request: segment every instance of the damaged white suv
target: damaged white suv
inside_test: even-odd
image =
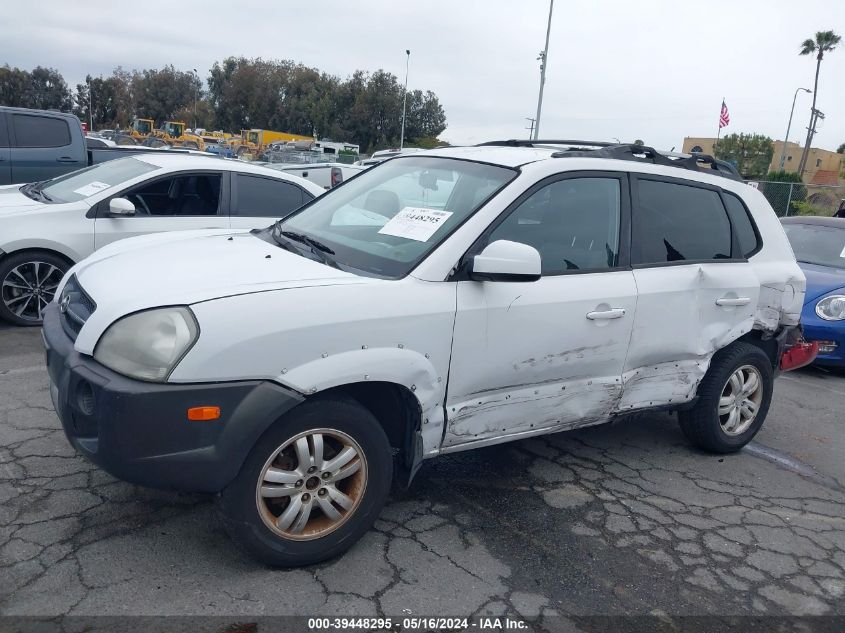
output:
[[[737,451],[759,431],[771,401],[774,372],[811,362],[815,348],[802,342],[798,324],[806,284],[777,218],[763,196],[707,157],[672,159],[649,148],[566,141],[514,142],[446,149],[391,159],[353,178],[266,230],[247,232],[213,230],[140,237],[108,245],[70,270],[45,314],[44,331],[53,401],[71,444],[102,468],[125,480],[148,486],[217,493],[232,536],[269,565],[305,565],[346,550],[372,525],[387,497],[394,469],[408,482],[422,460],[446,453],[606,422],[622,414],[647,409],[677,409],[685,435],[698,447],[719,452]]]

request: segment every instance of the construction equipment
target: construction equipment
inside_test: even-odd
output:
[[[178,121],[165,121],[160,129],[153,130],[148,138],[153,138],[163,142],[168,145],[178,147],[182,147],[204,151],[205,149],[205,142],[201,136],[194,134],[189,134],[185,133],[186,123]]]
[[[261,129],[242,130],[241,139],[235,150],[237,155],[242,158],[248,155],[255,157],[259,156],[266,151],[271,143],[282,141],[313,141],[312,137],[307,136]]]
[[[147,119],[135,117],[132,121],[130,128],[126,131],[126,135],[131,137],[137,141],[143,141],[151,135],[155,127],[155,122],[151,119]]]

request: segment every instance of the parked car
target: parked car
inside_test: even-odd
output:
[[[100,149],[117,147],[116,143],[106,138],[91,134],[87,134],[85,138],[86,146],[89,149]]]
[[[100,164],[44,182],[0,187],[0,317],[17,325],[37,325],[41,323],[42,310],[52,298],[56,288],[66,270],[102,246],[127,237],[162,231],[201,229],[260,228],[292,211],[322,193],[323,189],[306,180],[281,172],[201,155],[149,150],[143,153]]]
[[[819,365],[841,368],[845,368],[845,219],[809,216],[796,216],[781,219],[796,257],[807,279],[807,287],[801,321],[806,338],[819,343],[819,353],[815,362]]]
[[[268,167],[304,178],[326,189],[336,186],[363,171],[367,167],[338,163],[325,163],[292,165],[281,163],[268,163]]]
[[[417,148],[406,148],[402,149],[398,148],[392,148],[390,149],[380,150],[375,152],[368,158],[357,161],[353,164],[360,166],[371,166],[392,158],[402,155],[407,155],[419,152],[424,150]]]
[[[97,148],[89,146],[79,120],[75,115],[58,112],[0,106],[0,186],[9,184],[42,181],[94,164],[131,155],[136,152],[138,148],[111,147]]]
[[[45,314],[44,333],[53,402],[70,441],[82,454],[115,476],[141,485],[217,493],[232,536],[257,558],[271,565],[303,565],[329,558],[347,549],[372,525],[386,500],[394,470],[406,485],[424,458],[601,423],[637,410],[679,409],[681,428],[694,445],[720,454],[739,450],[759,431],[769,409],[775,373],[812,361],[812,346],[800,342],[798,325],[806,282],[778,220],[762,193],[688,159],[671,160],[649,148],[622,146],[571,153],[510,141],[499,146],[442,149],[394,159],[369,169],[268,229],[250,232],[203,231],[141,237],[107,246],[72,268]]]

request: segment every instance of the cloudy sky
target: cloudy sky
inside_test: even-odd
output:
[[[87,74],[109,74],[116,65],[129,69],[172,65],[187,71],[196,67],[203,78],[214,61],[233,56],[291,59],[345,78],[357,69],[385,69],[404,79],[405,49],[411,49],[409,87],[436,91],[446,111],[449,127],[442,137],[453,143],[474,143],[497,138],[527,137],[527,118],[535,115],[539,78],[538,52],[543,48],[549,0],[237,0],[147,0],[141,4],[96,0],[80,2],[36,0],[7,7],[0,25],[0,62],[29,69],[37,65],[57,67],[72,86]],[[542,137],[631,140],[638,138],[661,148],[681,147],[684,136],[715,136],[722,97],[730,109],[731,123],[725,132],[757,132],[783,139],[795,88],[812,86],[815,60],[797,55],[800,43],[819,30],[832,29],[845,36],[845,3],[841,0],[735,0],[727,2],[662,0],[555,0],[541,131]],[[822,63],[818,107],[827,115],[813,145],[833,149],[845,140],[845,49],[843,45]],[[809,117],[810,95],[801,93],[790,138],[801,138]]]

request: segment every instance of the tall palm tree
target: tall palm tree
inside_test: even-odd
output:
[[[805,169],[807,158],[812,141],[813,133],[816,102],[818,93],[818,85],[820,66],[825,52],[833,51],[840,42],[842,38],[833,31],[823,31],[815,33],[815,39],[807,39],[802,43],[799,55],[808,55],[816,53],[817,65],[816,69],[810,123],[808,130],[807,138],[799,166],[798,173],[802,175]]]

